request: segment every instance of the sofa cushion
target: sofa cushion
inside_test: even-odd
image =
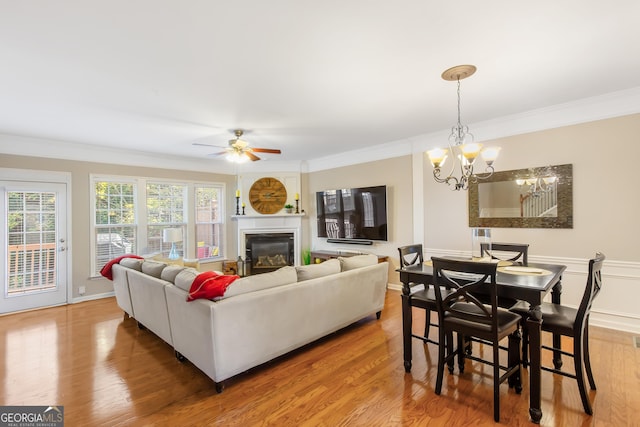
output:
[[[162,270],[160,278],[163,280],[170,281],[168,282],[174,283],[176,277],[183,269],[184,271],[184,267],[180,266],[173,265],[169,265]]]
[[[260,290],[293,283],[297,281],[296,267],[286,266],[272,272],[248,276],[239,279],[233,282],[227,289],[222,298],[226,298],[237,295]]]
[[[142,272],[146,274],[154,277],[160,279],[162,271],[166,266],[166,264],[157,262],[149,261],[145,260],[142,264]]]
[[[341,271],[346,271],[367,266],[374,265],[378,263],[378,256],[371,254],[365,254],[349,257],[337,257],[341,265]]]
[[[137,271],[142,271],[142,264],[143,260],[139,258],[124,258],[118,263],[121,265],[125,267],[133,269]]]
[[[193,268],[183,268],[183,270],[179,272],[176,276],[174,280],[174,285],[188,293],[194,280],[200,273],[199,271]]]
[[[317,264],[313,264],[302,266],[296,266],[297,278],[299,282],[338,273],[341,271],[341,265],[339,259],[331,259],[324,262]]]

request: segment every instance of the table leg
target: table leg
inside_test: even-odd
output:
[[[532,306],[529,312],[529,316],[526,322],[529,338],[530,370],[529,368],[530,382],[530,407],[529,412],[533,422],[539,424],[542,417],[541,402],[541,333],[542,315],[540,306]]]
[[[552,302],[555,304],[561,304],[562,285],[560,280],[552,290]],[[553,363],[555,368],[559,370],[563,366],[562,358],[562,354],[558,351],[553,351]],[[553,334],[553,348],[557,349],[561,348],[561,334]]]
[[[412,312],[410,304],[410,295],[403,293],[402,296],[402,307],[403,329],[403,346],[404,364],[405,372],[410,372],[412,364]]]

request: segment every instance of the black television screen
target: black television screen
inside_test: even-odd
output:
[[[387,210],[386,185],[379,186],[321,191],[316,193],[317,209],[317,223],[318,237],[325,237],[331,239],[354,239],[387,241]]]

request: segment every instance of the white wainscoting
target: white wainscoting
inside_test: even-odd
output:
[[[603,286],[602,290],[594,302],[591,312],[590,325],[640,334],[640,312],[637,307],[640,300],[640,263],[606,259],[602,270]],[[533,256],[529,255],[529,262],[536,263],[562,264],[568,266],[562,278],[562,304],[569,306],[577,307],[580,303],[587,280],[588,259]],[[435,256],[446,256],[469,257],[471,253],[462,251],[442,250],[427,248],[425,252],[425,260]],[[388,285],[392,289],[401,290],[401,283]],[[550,294],[546,297],[550,301]]]

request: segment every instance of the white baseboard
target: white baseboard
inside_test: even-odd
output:
[[[87,295],[89,296],[83,296],[77,297],[72,299],[71,304],[94,300],[111,297],[115,296],[114,290],[106,293]]]

